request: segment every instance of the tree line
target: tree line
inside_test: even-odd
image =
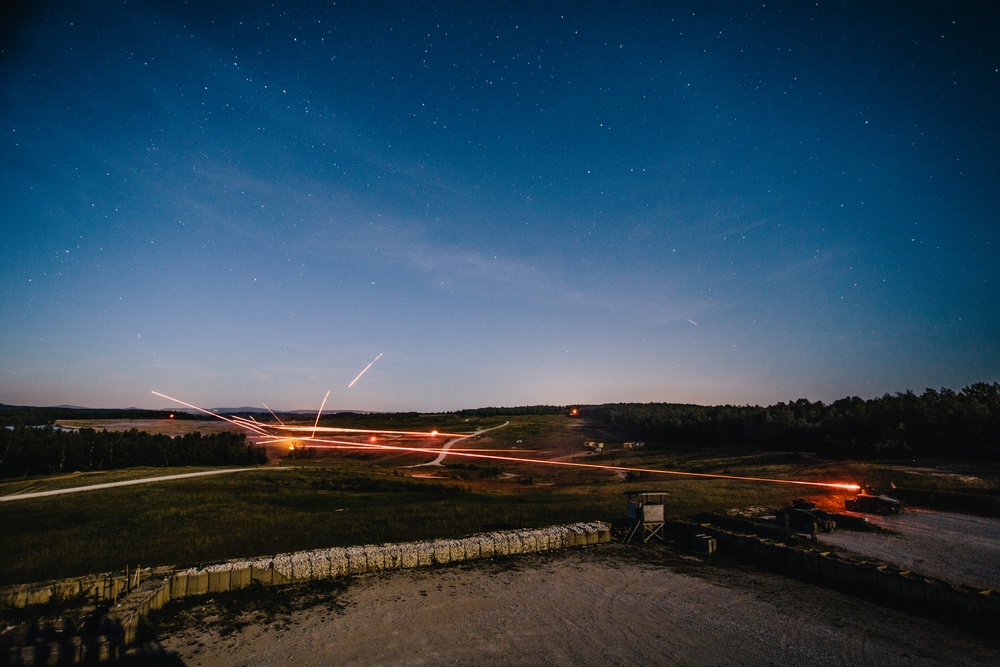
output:
[[[149,410],[133,408],[116,409],[94,408],[15,406],[0,404],[0,424],[7,426],[49,424],[61,419],[70,420],[93,419],[152,419],[207,420],[213,417],[178,411]]]
[[[687,445],[701,447],[740,447],[789,451],[813,451],[835,458],[871,459],[932,458],[964,458],[1000,461],[1000,383],[974,383],[958,392],[948,389],[926,389],[921,396],[909,391],[866,400],[856,397],[843,398],[828,404],[803,399],[769,406],[705,406],[659,403],[580,406],[580,414],[595,419],[626,437],[664,445]]]
[[[138,466],[162,467],[194,466],[259,465],[267,461],[264,448],[249,444],[244,433],[227,432],[205,435],[196,432],[176,437],[139,431],[135,429],[119,432],[101,431],[85,428],[72,432],[51,426],[35,427],[22,425],[0,428],[0,478],[6,478],[67,472],[117,469]]]
[[[533,406],[499,407],[488,407],[472,409],[463,409],[456,413],[461,416],[477,416],[481,417],[502,416],[543,415],[552,415],[563,414],[566,410],[563,406],[535,405]]]

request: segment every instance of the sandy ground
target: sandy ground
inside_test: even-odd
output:
[[[1000,644],[948,626],[753,568],[675,555],[661,548],[609,545],[582,550],[444,568],[388,573],[355,579],[338,597],[291,613],[283,622],[267,626],[253,625],[223,637],[212,624],[203,624],[161,639],[166,664],[227,666],[328,665],[575,665],[885,665],[1000,665]]]
[[[865,533],[842,531],[820,535],[820,542],[838,550],[894,564],[917,573],[953,583],[1000,591],[1000,519],[978,517],[908,508],[902,514],[888,517],[866,515],[871,522],[885,529],[885,533]]]

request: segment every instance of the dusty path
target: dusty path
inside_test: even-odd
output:
[[[820,541],[825,544],[866,557],[891,563],[926,576],[930,576],[950,582],[1000,591],[1000,519],[907,508],[904,513],[894,516],[868,516],[871,522],[889,531],[885,533],[862,533],[850,531],[839,531],[829,534],[821,534]]]
[[[112,482],[76,487],[65,488],[39,492],[33,492],[0,496],[0,502],[5,502],[65,494],[97,490],[115,487],[158,482],[202,476],[226,474],[254,470],[260,470],[264,468],[252,467],[254,468],[231,468],[170,475]]]
[[[636,560],[634,547],[612,545],[580,551],[424,571],[397,572],[357,579],[339,599],[345,606],[338,612],[328,603],[292,613],[284,628],[252,626],[224,638],[205,623],[163,640],[163,648],[175,652],[173,664],[227,666],[329,665],[534,665],[559,666],[650,665],[991,665],[1000,664],[1000,645],[958,630],[783,577],[746,568],[693,563],[675,557],[671,564]]]
[[[507,426],[510,422],[508,421],[501,425],[481,430],[467,435],[452,439],[443,445],[442,450],[435,459],[429,462],[417,465],[411,467],[436,466],[440,466],[442,462],[447,455],[452,446],[467,439],[481,435],[481,434]]]

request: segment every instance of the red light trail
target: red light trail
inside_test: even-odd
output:
[[[313,437],[284,436],[273,431],[300,432],[358,433],[418,437],[470,437],[476,434],[459,434],[413,431],[389,431],[370,429],[355,429],[318,426],[319,414],[314,427],[272,426],[239,417],[229,418],[154,391],[154,394],[243,428],[265,438],[267,443],[272,443],[292,440],[309,442],[311,447],[319,449],[363,449],[424,454],[445,452],[444,448],[425,448],[360,442],[344,441]],[[786,484],[851,491],[860,491],[860,485],[852,483],[835,483],[767,478],[709,473],[704,473],[565,461],[559,461],[477,453],[473,450],[451,449],[445,453],[452,456],[525,464],[558,466],[622,472],[636,472],[710,479]]]
[[[574,467],[604,470],[619,472],[636,472],[693,477],[788,484],[856,491],[860,489],[859,485],[851,483],[830,483],[796,480],[791,480],[743,476],[654,469],[565,461],[556,461],[497,455],[472,453],[466,450],[453,450],[448,450],[448,454],[462,457],[519,463]],[[429,453],[442,450],[436,449],[326,440],[322,439],[302,438],[301,440],[310,441],[312,447],[323,449],[328,448],[340,449],[349,447],[417,453]]]

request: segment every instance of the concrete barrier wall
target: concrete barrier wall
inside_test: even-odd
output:
[[[145,570],[140,573],[140,585],[131,588],[124,575],[103,575],[12,587],[0,591],[0,608],[21,607],[84,595],[95,601],[119,601],[100,622],[106,631],[99,640],[97,649],[102,660],[112,659],[121,648],[134,642],[141,618],[173,599],[241,589],[254,584],[272,586],[434,565],[447,565],[471,560],[518,555],[571,547],[580,547],[611,542],[610,525],[599,522],[527,530],[498,532],[471,536],[463,539],[445,539],[397,544],[370,545],[299,552],[254,559],[237,559],[196,568]],[[19,659],[29,655],[29,665],[31,647],[13,647],[3,658]],[[80,642],[80,659],[83,655],[83,642]]]
[[[882,565],[855,561],[815,549],[790,546],[774,542],[770,539],[736,533],[713,526],[684,521],[669,521],[666,526],[669,532],[683,536],[699,533],[710,534],[716,538],[719,552],[796,575],[827,582],[849,590],[874,593],[887,599],[932,610],[963,613],[982,622],[1000,622],[1000,593],[990,590],[980,590],[963,586],[955,586],[932,578]]]

